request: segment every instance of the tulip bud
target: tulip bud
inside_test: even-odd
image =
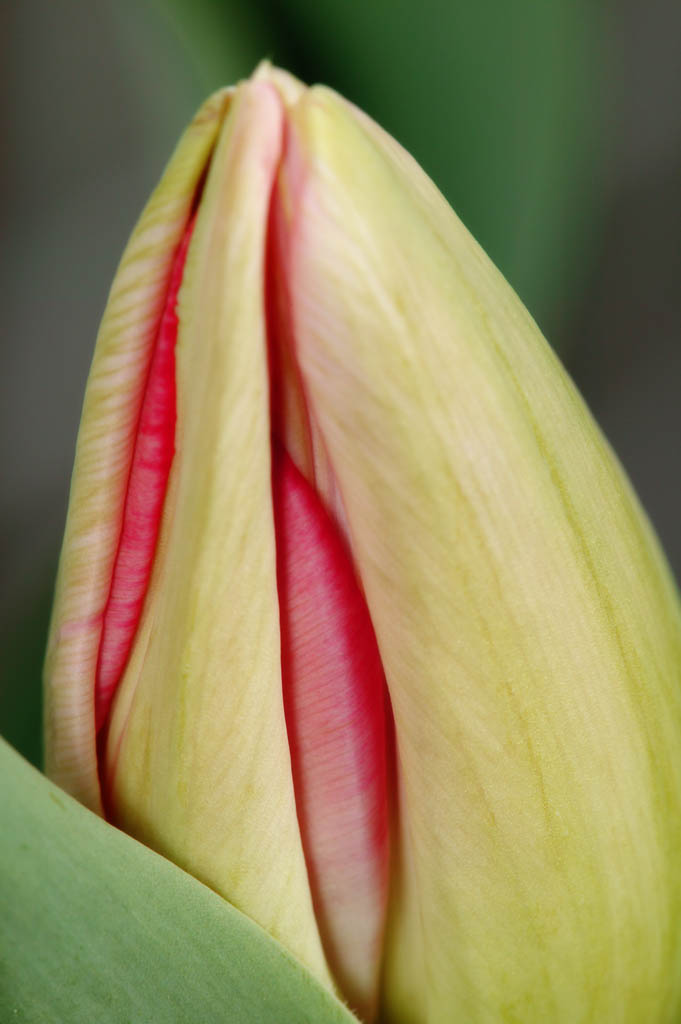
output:
[[[323,87],[310,89],[264,65],[250,81],[210,98],[188,130],[129,242],[109,299],[88,384],[46,665],[47,771],[85,803],[206,882],[283,942],[324,983],[339,990],[362,1018],[392,1021],[672,1021],[681,1009],[681,620],[676,592],[653,534],[621,470],[574,388],[520,302],[410,156],[360,112]]]

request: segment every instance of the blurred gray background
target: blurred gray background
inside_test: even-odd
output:
[[[590,0],[477,0],[374,1],[255,0],[248,8],[231,0],[93,0],[6,0],[0,9],[3,139],[0,385],[0,731],[32,760],[40,760],[38,679],[84,385],[100,316],[123,245],[178,136],[201,99],[213,88],[247,75],[261,56],[269,57],[310,81],[326,81],[360,104],[413,152],[518,291],[566,363],[633,480],[677,572],[681,576],[681,489],[679,485],[681,348],[681,5],[665,0],[594,2]]]

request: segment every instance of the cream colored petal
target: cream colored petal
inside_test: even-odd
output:
[[[275,936],[324,982],[331,985],[316,926],[297,821],[281,687],[278,605],[271,486],[268,370],[263,296],[265,240],[271,188],[281,150],[283,110],[274,88],[258,80],[238,88],[219,140],[203,194],[179,298],[176,450],[150,588],[131,659],[115,702],[107,753],[107,777],[112,781],[112,817],[121,827],[169,857],[224,896]]]
[[[420,169],[402,150],[327,89],[312,89],[297,103],[291,121],[283,187],[291,193],[288,268],[297,353],[313,416],[322,434],[342,493],[352,541],[386,670],[397,726],[403,844],[399,854],[385,972],[385,1019],[393,1021],[658,1022],[675,1020],[681,1009],[681,623],[677,596],[655,540],[625,477],[578,395],[523,306]]]
[[[101,325],[87,387],[77,446],[67,522],[60,564],[45,667],[45,767],[51,778],[92,809],[101,812],[95,745],[94,694],[96,665],[102,624],[122,520],[123,504],[133,451],[133,444],[148,368],[173,256],[186,224],[193,199],[229,103],[229,89],[216,93],[203,105],[182,138],[158,186],[147,205],[122,257]]]
[[[287,110],[298,101],[306,90],[306,86],[293,75],[285,70],[272,65],[268,60],[262,60],[251,77],[253,81],[260,81],[268,84],[275,88],[284,106]]]
[[[286,279],[277,270],[287,243],[287,226],[288,194],[281,189],[282,181],[278,181],[273,199],[268,229],[267,278],[266,284],[274,410],[273,431],[300,471],[315,488],[338,525],[345,531],[346,525],[344,512],[324,443],[316,423],[309,415],[305,393],[293,354],[291,334],[290,301]],[[294,108],[306,91],[306,87],[292,75],[263,60],[256,70],[253,80],[266,82],[275,88],[287,112]]]

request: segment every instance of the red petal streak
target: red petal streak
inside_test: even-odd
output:
[[[384,674],[369,613],[344,543],[315,492],[280,446],[275,444],[273,478],[281,626],[283,690],[298,814],[317,918],[329,961],[345,996],[366,1021],[373,1016],[376,1003],[387,896],[389,841],[386,777],[386,695]]]
[[[172,266],[166,300],[151,361],[139,422],[123,514],[122,526],[109,596],[104,615],[95,686],[96,728],[98,732],[106,720],[114,693],[129,655],[148,584],[158,535],[170,467],[173,458],[176,416],[175,353],[178,325],[176,305],[194,220],[192,219],[186,229]]]

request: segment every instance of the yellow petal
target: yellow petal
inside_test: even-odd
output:
[[[281,941],[323,981],[330,983],[314,916],[297,820],[282,698],[275,549],[272,513],[268,373],[263,299],[265,239],[271,188],[281,146],[282,107],[272,86],[254,81],[238,88],[213,157],[186,266],[179,301],[176,450],[150,588],[129,665],[116,698],[107,748],[107,772],[113,780],[112,811],[118,825],[163,853],[229,899]]]
[[[121,259],[102,322],[87,387],[79,433],[65,536],[62,550],[45,667],[45,768],[50,777],[91,809],[101,811],[95,742],[94,682],[104,609],[107,601],[120,530],[122,507],[132,459],[132,449],[145,383],[173,255],[184,230],[195,193],[228,106],[230,90],[218,92],[202,106],[182,138],[159,185],[151,197]]]
[[[297,357],[310,407],[335,471],[388,680],[397,728],[401,832],[386,961],[384,997],[387,1019],[397,1021],[649,1022],[673,1020],[681,1008],[681,625],[677,595],[648,524],[615,459],[571,383],[520,302],[420,169],[395,143],[330,91],[313,88],[293,108],[281,190],[288,198],[290,239],[287,263]]]

